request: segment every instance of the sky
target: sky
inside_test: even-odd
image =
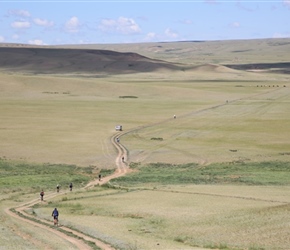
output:
[[[254,0],[145,0],[81,0],[77,1],[61,0],[33,0],[29,1],[21,0],[0,0],[0,43],[13,43],[43,45],[86,44],[109,44],[155,42],[192,41],[228,40],[247,39],[282,38],[290,38],[290,0],[266,0],[262,1]]]

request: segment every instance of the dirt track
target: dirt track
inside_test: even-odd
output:
[[[28,202],[27,202],[17,207],[11,208],[7,208],[5,211],[8,215],[31,224],[38,227],[46,230],[51,233],[52,233],[73,244],[76,248],[81,249],[93,249],[85,242],[88,241],[93,242],[97,246],[102,249],[107,250],[115,249],[113,247],[107,244],[92,237],[90,237],[82,233],[64,226],[60,227],[61,231],[57,228],[51,226],[52,222],[48,222],[47,220],[39,219],[35,220],[35,217],[30,215],[25,212],[28,208],[40,202],[39,198]],[[153,126],[157,124],[168,122],[170,119],[157,123],[141,127],[125,132],[119,132],[111,137],[111,142],[114,146],[117,152],[117,156],[115,160],[116,167],[116,171],[112,175],[104,177],[100,181],[96,179],[88,183],[83,189],[87,190],[97,185],[102,185],[110,181],[110,180],[124,175],[130,171],[128,164],[127,166],[128,158],[128,150],[121,143],[116,140],[123,135],[137,131],[143,128]],[[208,109],[212,109],[220,107],[227,104],[221,104],[216,106],[186,114],[180,117],[184,117],[207,111]],[[59,195],[58,193],[53,193],[46,196],[46,201]],[[28,240],[33,244],[36,245],[42,244],[33,239],[31,237],[25,239]],[[239,100],[234,100],[230,102],[238,101]],[[46,249],[50,249],[47,246]],[[72,234],[74,236],[69,236]],[[21,235],[21,232],[18,233]]]
[[[115,161],[116,167],[117,167],[115,173],[111,175],[104,177],[100,181],[97,179],[87,184],[84,188],[87,189],[92,187],[96,185],[102,185],[108,182],[112,179],[125,175],[126,173],[130,171],[130,170],[126,162],[128,159],[128,151],[121,143],[117,142],[117,138],[118,138],[125,133],[123,132],[119,132],[115,134],[115,135],[111,137],[111,141],[114,146],[116,149],[118,154]],[[123,162],[122,157],[124,157],[124,161]]]
[[[39,228],[45,229],[47,231],[56,235],[73,244],[76,248],[84,250],[89,249],[93,249],[85,242],[88,241],[93,242],[97,246],[102,249],[107,250],[111,250],[115,248],[101,241],[77,231],[64,226],[57,228],[51,226],[52,222],[48,222],[47,220],[39,219],[35,219],[35,217],[26,213],[25,210],[34,205],[40,202],[40,199],[35,199],[31,201],[24,203],[17,207],[11,208],[7,208],[5,211],[8,215],[28,223]],[[122,131],[112,136],[111,141],[116,149],[118,154],[115,161],[117,168],[114,174],[102,178],[100,182],[99,179],[94,180],[87,184],[83,189],[88,189],[93,187],[97,185],[102,185],[106,183],[112,179],[119,177],[126,174],[130,170],[126,162],[128,158],[128,151],[121,143],[117,142],[117,138],[122,135]],[[24,237],[28,240],[33,244],[39,246],[40,243],[37,240],[30,237]],[[54,193],[46,195],[46,201],[57,196],[61,194],[58,193]],[[18,234],[23,236],[23,233],[19,232]],[[44,248],[49,249],[49,247],[47,246]],[[68,236],[72,234],[74,236]]]

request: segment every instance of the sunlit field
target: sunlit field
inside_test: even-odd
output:
[[[289,139],[290,115],[290,75],[276,71],[238,70],[224,66],[224,64],[270,62],[288,62],[283,49],[287,44],[280,41],[270,43],[273,49],[267,54],[266,42],[236,43],[227,42],[222,45],[217,42],[195,45],[194,49],[187,44],[177,44],[183,47],[174,54],[170,44],[164,44],[160,47],[147,47],[143,45],[132,45],[132,50],[153,58],[195,65],[189,69],[178,71],[163,69],[146,73],[99,75],[91,73],[71,72],[64,74],[51,74],[22,73],[11,70],[0,70],[0,210],[0,249],[40,249],[47,245],[52,249],[78,249],[59,235],[53,239],[46,230],[8,216],[5,210],[38,198],[40,190],[45,189],[45,201],[29,207],[26,212],[34,217],[51,223],[51,212],[54,207],[59,207],[61,224],[108,243],[116,249],[187,249],[280,250],[288,249],[290,244],[288,219],[290,196],[290,144]],[[112,174],[116,167],[117,152],[110,139],[116,134],[115,125],[122,125],[124,130],[120,134],[120,142],[127,150],[126,163],[133,171],[102,186],[84,189],[85,185],[96,178],[100,170],[104,176]],[[69,182],[74,182],[74,192],[68,192]],[[57,183],[61,185],[61,192],[55,197]],[[126,51],[128,47],[120,45],[120,51]]]
[[[287,113],[289,109],[289,87],[283,87],[286,83],[283,79],[277,82],[272,75],[264,80],[255,74],[245,74],[241,80],[221,80],[199,79],[199,74],[189,73],[172,77],[156,74],[148,79],[143,75],[132,77],[114,77],[102,79],[43,76],[2,75],[0,107],[1,121],[0,135],[1,151],[0,156],[9,159],[20,159],[32,162],[59,163],[76,164],[82,166],[114,167],[114,150],[109,139],[115,133],[114,128],[116,124],[122,124],[126,133],[121,139],[130,151],[130,161],[187,163],[192,162],[202,163],[243,159],[254,160],[285,159],[285,155],[289,150],[289,143],[287,139],[289,120]],[[206,77],[229,77],[228,73],[209,73]],[[159,137],[163,140],[152,140]],[[175,113],[177,119],[172,119]]]
[[[58,206],[62,213],[62,223],[69,225],[109,243],[120,249],[165,249],[194,249],[194,247],[213,249],[286,249],[289,245],[287,215],[289,211],[289,187],[273,186],[194,185],[186,185],[172,186],[158,186],[153,188],[121,190],[113,192],[93,190],[88,194],[72,194],[66,195],[53,202],[47,207],[36,207],[32,210],[39,216],[49,219],[48,215],[53,206]]]

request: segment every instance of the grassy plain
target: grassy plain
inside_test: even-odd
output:
[[[289,164],[283,164],[276,166],[272,163],[253,167],[254,171],[249,171],[251,164],[244,166],[229,166],[213,178],[211,183],[207,176],[213,173],[197,174],[207,170],[197,170],[191,183],[183,176],[193,176],[189,171],[187,175],[184,166],[175,166],[175,171],[165,166],[149,167],[150,173],[142,167],[139,174],[122,178],[111,183],[116,188],[95,188],[86,193],[71,193],[53,200],[46,206],[35,206],[32,211],[39,216],[48,219],[50,210],[56,205],[62,212],[61,222],[104,241],[109,242],[118,249],[287,249],[290,242],[288,236],[289,224],[287,218],[289,210]],[[278,179],[270,185],[272,173],[276,171],[286,174],[283,182]],[[263,185],[255,185],[251,182],[244,181],[243,178],[268,179]],[[234,177],[239,167],[239,178]],[[211,166],[214,173],[216,167]],[[123,184],[127,186],[119,186]]]
[[[284,48],[288,43],[272,40],[270,46],[267,41],[230,43],[223,44],[218,42],[198,44],[181,43],[147,47],[143,45],[132,46],[132,50],[141,51],[158,59],[201,65],[190,71],[181,72],[165,71],[127,75],[112,75],[104,77],[94,77],[84,74],[46,75],[23,74],[1,71],[0,76],[0,149],[1,226],[0,248],[15,249],[21,246],[26,249],[39,249],[45,244],[54,249],[64,249],[70,247],[60,238],[51,241],[44,230],[37,230],[5,215],[4,209],[38,198],[39,189],[44,188],[48,195],[53,193],[55,185],[59,182],[64,186],[73,181],[76,187],[73,193],[64,193],[53,199],[32,208],[28,212],[45,219],[51,219],[51,209],[56,206],[61,210],[60,222],[110,243],[119,249],[268,249],[288,249],[290,244],[288,219],[290,190],[289,179],[290,145],[289,141],[290,111],[289,75],[285,74],[250,72],[232,70],[216,63],[283,62],[288,61]],[[128,163],[135,170],[132,174],[113,181],[106,187],[96,187],[88,191],[80,189],[88,181],[94,178],[99,169],[115,169],[116,152],[110,142],[116,124],[122,124],[125,134],[121,136],[121,142],[129,151]],[[37,238],[39,242],[25,240]],[[120,46],[121,51],[129,48]]]
[[[112,168],[114,164],[114,150],[109,139],[114,133],[115,124],[122,124],[126,132],[135,129],[121,138],[130,151],[130,161],[187,163],[188,162],[197,162],[201,163],[242,159],[256,160],[266,160],[277,157],[282,161],[289,148],[287,136],[290,121],[286,114],[289,109],[289,88],[284,88],[285,80],[272,75],[263,80],[259,74],[244,73],[239,80],[230,80],[231,73],[194,73],[167,75],[162,74],[133,76],[114,76],[108,79],[63,77],[55,76],[2,75],[0,107],[1,121],[0,131],[1,151],[0,156],[9,159],[19,159],[31,162],[61,163]],[[156,137],[162,137],[163,141],[152,141]],[[124,96],[133,96],[138,98],[119,98]],[[177,119],[172,120],[173,114],[177,114]],[[272,87],[259,87],[266,85]],[[234,154],[231,150],[237,150]]]
[[[37,190],[44,186],[47,195],[52,194],[56,179],[55,173],[57,168],[59,173],[57,177],[61,179],[63,187],[59,196],[36,205],[26,211],[36,217],[51,221],[51,212],[55,206],[61,211],[60,223],[83,232],[89,235],[111,244],[117,249],[276,249],[287,249],[290,243],[288,235],[289,229],[288,217],[290,188],[289,183],[289,162],[240,163],[214,164],[206,166],[195,164],[180,165],[154,164],[147,166],[140,164],[130,164],[135,171],[130,175],[114,180],[104,187],[98,187],[85,191],[81,189],[86,178],[93,178],[89,169],[78,168],[67,166],[58,166],[14,164],[1,160],[2,177],[6,174],[9,178],[1,178],[1,190],[5,187],[6,191],[1,197],[1,208],[15,206],[31,199],[35,199],[38,194]],[[21,244],[21,237],[34,238],[57,249],[68,248],[61,238],[54,238],[52,243],[47,237],[47,233],[42,230],[34,230],[30,225],[26,225],[20,229],[22,223],[3,216],[1,211],[2,231],[0,243],[8,249],[14,249]],[[63,183],[68,183],[73,179],[76,184],[73,192],[67,192],[68,188]],[[29,241],[24,244],[26,248],[37,249],[36,243],[31,245]],[[4,241],[6,238],[16,238],[11,242]],[[34,183],[34,190],[28,183]]]

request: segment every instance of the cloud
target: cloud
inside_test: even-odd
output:
[[[184,24],[189,25],[193,24],[193,21],[189,19],[183,19],[185,20],[181,20],[180,23]]]
[[[3,36],[0,36],[0,42],[4,42],[5,40]]]
[[[153,39],[156,38],[156,33],[152,32],[150,32],[145,36],[149,39]]]
[[[34,39],[36,40],[29,40],[28,43],[34,45],[46,45],[43,41],[39,39]]]
[[[36,18],[34,19],[33,20],[36,25],[37,25],[45,27],[50,27],[54,25],[55,24],[51,21],[46,20],[44,19]]]
[[[283,0],[283,4],[290,9],[290,0]]]
[[[79,32],[80,26],[81,26],[79,21],[77,17],[73,16],[75,17],[71,17],[65,24],[65,31],[71,33],[75,33]]]
[[[29,12],[25,10],[19,10],[13,9],[15,10],[10,10],[8,11],[9,15],[17,16],[22,17],[26,17],[26,18],[31,16]]]
[[[18,29],[23,29],[30,28],[30,22],[26,21],[16,21],[12,23],[11,22],[11,27]]]
[[[240,27],[240,23],[238,22],[234,22],[229,25],[233,28],[239,28]]]
[[[157,40],[157,34],[153,32],[149,32],[149,34],[148,32],[144,40],[148,42],[149,40],[150,42],[155,40],[156,38]]]
[[[140,27],[138,25],[133,19],[124,17],[119,17],[117,20],[113,19],[105,19],[101,20],[101,24],[99,25],[99,29],[104,32],[115,32],[121,34],[125,34],[125,35],[129,34],[133,34],[140,33],[141,31]]]
[[[144,41],[148,42],[149,40],[150,42],[157,41],[164,41],[175,40],[179,37],[178,33],[177,33],[173,31],[169,28],[167,28],[164,32],[159,34],[157,33],[151,32],[147,33],[146,38],[145,36]]]
[[[171,38],[177,38],[178,36],[179,35],[171,30],[172,29],[167,28],[164,33],[165,33],[166,37]]]
[[[284,34],[278,33],[274,33],[272,37],[273,38],[289,38],[290,36],[290,34]]]

